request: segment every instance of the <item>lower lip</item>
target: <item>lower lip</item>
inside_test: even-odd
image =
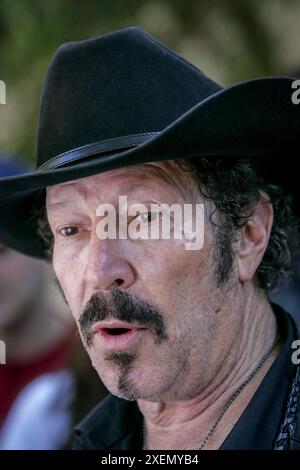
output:
[[[108,351],[122,351],[127,350],[136,345],[143,335],[146,330],[144,327],[140,329],[132,329],[127,332],[120,335],[110,335],[107,331],[103,330],[97,331],[96,335],[98,342],[102,347]]]

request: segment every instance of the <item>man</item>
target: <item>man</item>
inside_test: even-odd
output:
[[[1,232],[11,246],[34,256],[50,257],[59,284],[74,317],[93,365],[111,394],[78,426],[77,449],[278,449],[299,447],[299,374],[292,344],[298,337],[296,325],[289,315],[268,301],[267,293],[289,269],[289,255],[298,238],[298,189],[292,179],[295,164],[291,152],[297,142],[300,109],[292,102],[293,80],[286,78],[254,80],[223,89],[190,64],[138,28],[129,28],[97,38],[61,46],[51,63],[44,86],[39,122],[37,171],[30,175],[0,181]],[[174,203],[177,208],[204,207],[204,219],[191,217],[177,230],[180,220],[175,217]],[[171,229],[167,238],[159,225],[158,237],[147,236],[166,210]],[[204,229],[203,243],[195,250],[190,246],[197,236],[196,227]],[[124,211],[124,200],[125,196],[129,209]],[[136,203],[140,210],[131,210]],[[118,235],[111,228],[112,220]],[[283,160],[288,167],[282,170]]]

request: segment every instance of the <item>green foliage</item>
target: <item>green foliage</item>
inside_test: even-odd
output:
[[[281,7],[300,13],[299,0],[288,0],[281,2],[274,0],[124,0],[13,0],[0,0],[0,79],[5,80],[7,87],[7,105],[0,107],[0,147],[2,151],[9,151],[22,154],[30,161],[35,160],[35,137],[40,93],[43,79],[52,56],[57,48],[62,42],[83,39],[103,34],[110,31],[131,25],[139,25],[193,62],[209,75],[226,85],[238,81],[260,76],[281,73],[283,68],[278,50],[282,37],[267,19],[275,4],[279,12]]]

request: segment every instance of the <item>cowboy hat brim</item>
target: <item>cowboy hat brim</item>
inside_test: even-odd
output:
[[[293,178],[297,167],[297,148],[300,123],[300,107],[293,103],[292,99],[294,78],[272,77],[243,82],[217,92],[200,102],[182,115],[160,132],[145,142],[129,150],[99,155],[91,155],[87,158],[50,170],[32,172],[19,176],[0,179],[0,238],[3,243],[30,256],[45,258],[45,246],[37,232],[37,219],[32,210],[43,201],[36,201],[37,191],[53,185],[130,165],[148,162],[196,157],[209,157],[218,156],[260,160],[267,164],[274,179],[292,192],[297,203],[299,198],[299,186]]]

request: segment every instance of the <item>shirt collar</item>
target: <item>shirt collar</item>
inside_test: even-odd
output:
[[[285,409],[290,386],[295,374],[296,367],[292,362],[291,358],[293,351],[291,344],[298,336],[297,327],[292,317],[277,305],[272,304],[272,308],[276,315],[278,327],[281,337],[284,342],[282,349],[262,381],[249,403],[232,430],[227,437],[221,446],[219,450],[253,450],[272,449],[274,444],[275,439],[278,433]]]
[[[142,447],[142,426],[143,418],[135,401],[127,401],[109,394],[75,429],[77,436],[76,447],[84,449],[112,449],[124,450]]]

